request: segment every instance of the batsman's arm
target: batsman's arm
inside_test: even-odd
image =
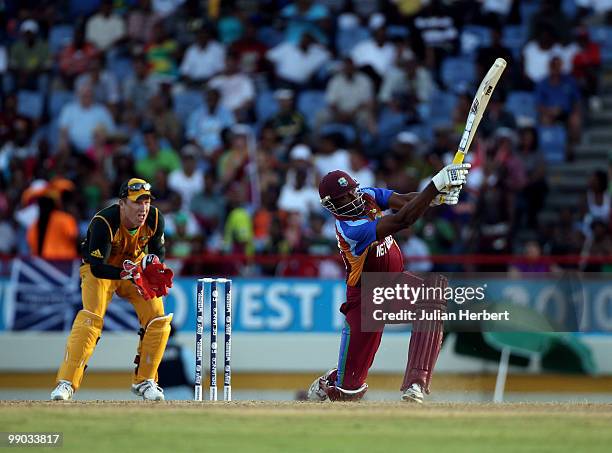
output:
[[[376,231],[377,239],[380,240],[401,230],[409,227],[415,223],[417,219],[421,217],[432,201],[439,193],[433,182],[430,182],[422,192],[418,193],[414,196],[400,208],[398,212],[385,216],[378,220],[376,227]],[[405,194],[409,196],[414,194]]]
[[[158,215],[156,233],[152,236],[148,243],[148,253],[152,254],[157,256],[162,263],[165,259],[165,235],[164,237],[165,222],[164,218],[161,212],[157,209]]]
[[[102,219],[94,218],[89,228],[88,249],[83,251],[88,255],[84,259],[90,264],[92,274],[97,278],[103,279],[120,280],[122,269],[106,263],[111,251],[111,239],[108,225]]]
[[[394,192],[389,198],[388,202],[389,208],[395,211],[399,211],[402,207],[418,196],[420,194],[417,192],[413,192],[409,193],[401,194]]]

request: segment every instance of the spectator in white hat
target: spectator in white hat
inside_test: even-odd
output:
[[[9,68],[16,84],[20,88],[35,90],[39,89],[39,76],[44,72],[50,70],[52,63],[51,55],[47,43],[38,36],[39,29],[38,25],[34,20],[28,19],[23,22],[19,28],[21,36],[10,48],[9,64]]]

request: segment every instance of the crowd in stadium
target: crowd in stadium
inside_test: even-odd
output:
[[[606,168],[592,175],[583,207],[569,205],[548,222],[541,221],[548,191],[548,168],[575,160],[589,111],[601,108],[598,86],[602,62],[600,45],[589,36],[589,25],[608,23],[609,1],[416,1],[336,0],[258,1],[136,0],[8,1],[0,19],[0,66],[2,103],[0,130],[0,253],[78,258],[77,248],[44,252],[42,242],[31,233],[44,213],[61,211],[62,221],[44,226],[70,232],[76,245],[93,214],[116,198],[120,184],[134,175],[152,182],[156,205],[166,214],[167,255],[182,259],[209,253],[260,255],[331,255],[336,253],[333,219],[322,211],[317,190],[318,178],[336,168],[348,170],[363,186],[387,187],[400,192],[417,191],[453,157],[475,90],[484,74],[497,56],[508,60],[508,68],[489,105],[471,152],[472,170],[459,206],[430,209],[412,230],[399,237],[405,255],[502,254],[611,254],[609,183]],[[319,275],[341,275],[336,262],[318,268]],[[430,270],[434,263],[426,259],[409,264],[416,270]],[[522,270],[547,271],[549,264],[537,264]]]

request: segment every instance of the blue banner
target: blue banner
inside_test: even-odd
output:
[[[234,278],[232,291],[233,307],[233,331],[238,332],[267,333],[282,332],[305,333],[326,333],[339,332],[343,324],[343,316],[338,309],[345,300],[345,281],[333,280],[290,278]],[[486,285],[486,302],[502,303],[509,302],[533,308],[557,323],[568,327],[566,331],[612,333],[612,282],[602,276],[598,278],[556,279],[551,275],[534,279],[493,278],[491,273],[487,278],[469,279],[464,275],[451,277],[452,285]],[[65,267],[57,267],[40,260],[15,261],[11,279],[0,279],[0,330],[69,330],[77,311],[82,307],[77,266],[67,263]],[[166,313],[173,312],[175,327],[180,331],[195,331],[197,278],[177,277],[165,303]],[[109,305],[105,320],[105,330],[137,330],[139,326],[134,310],[127,301],[115,297]],[[205,301],[205,325],[210,324],[209,301]]]

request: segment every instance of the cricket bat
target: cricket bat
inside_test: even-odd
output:
[[[507,64],[505,60],[498,57],[483,79],[473,99],[464,130],[456,153],[453,160],[453,164],[459,164],[463,162],[465,156],[468,151],[492,94]]]

